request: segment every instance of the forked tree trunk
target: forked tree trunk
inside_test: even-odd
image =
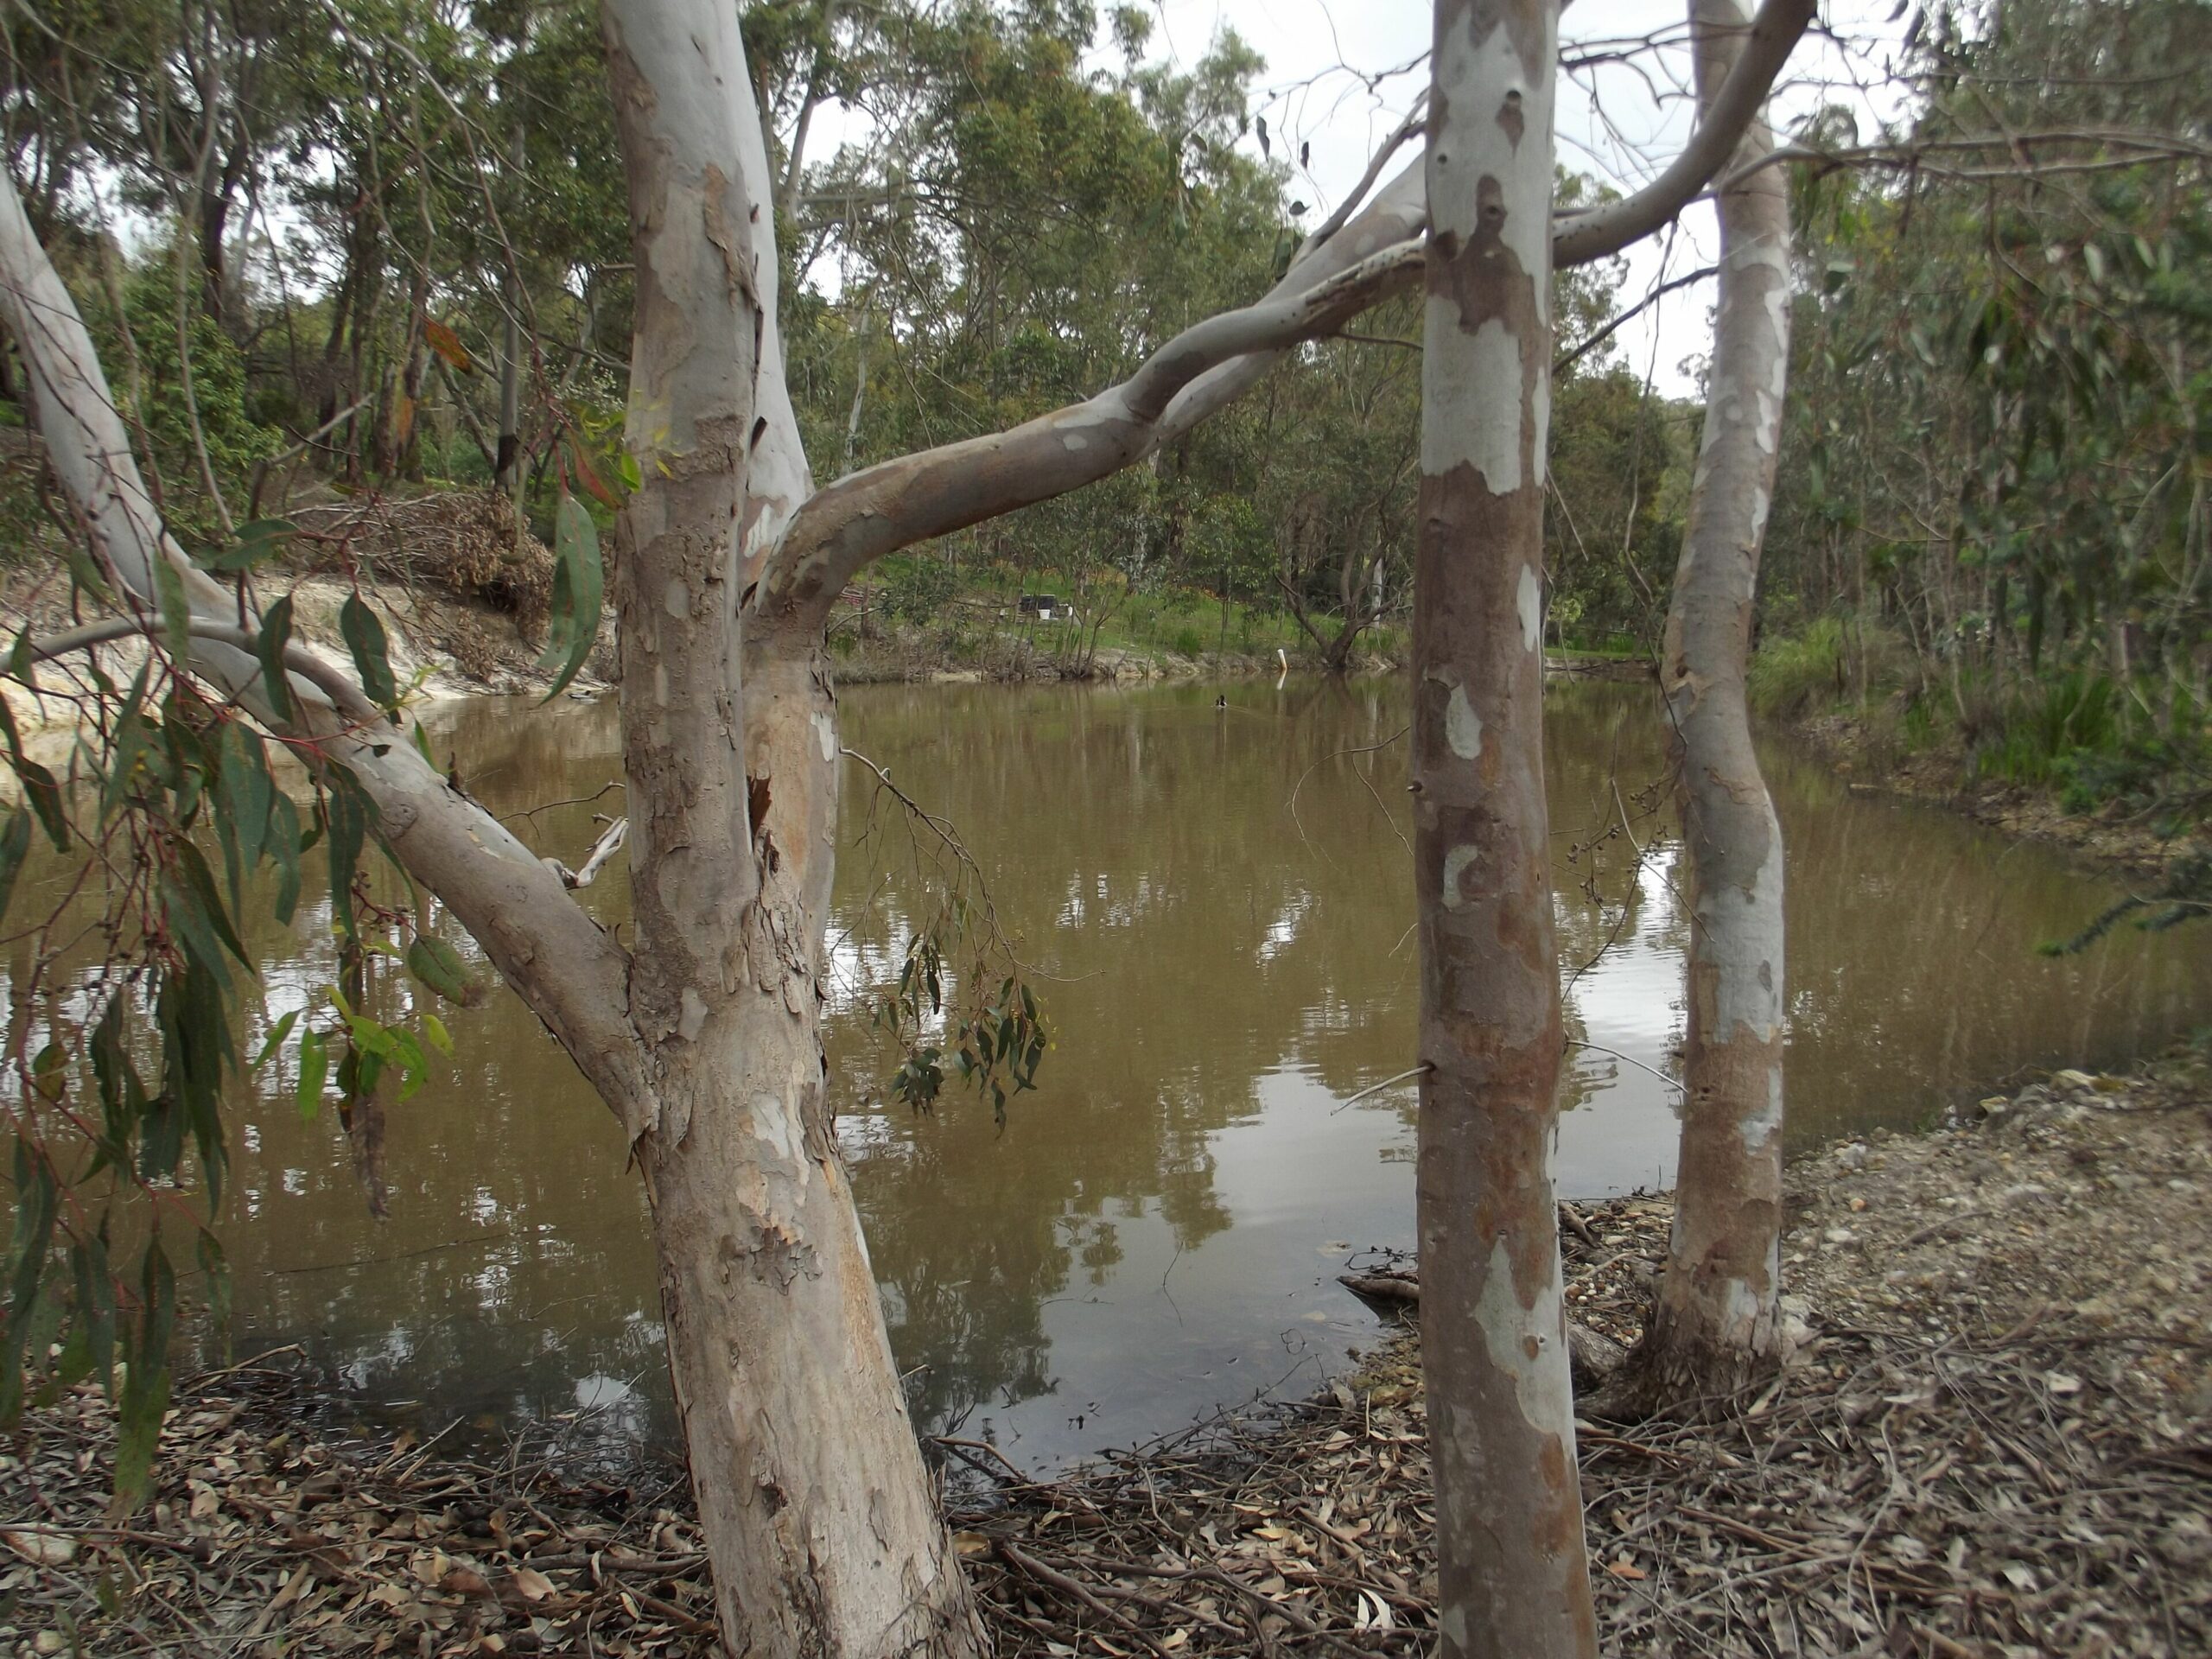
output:
[[[1427,261],[1421,505],[1414,629],[1414,856],[1421,948],[1418,1205],[1429,1442],[1438,1493],[1441,1652],[1446,1659],[1589,1659],[1597,1645],[1582,1528],[1556,1215],[1548,1170],[1562,1046],[1541,747],[1541,529],[1548,413],[1554,30],[1554,0],[1440,0],[1436,16],[1427,190],[1432,225]]]
[[[1683,1113],[1673,1236],[1650,1327],[1623,1383],[1624,1397],[1644,1408],[1735,1391],[1777,1360],[1784,989],[1783,854],[1778,823],[1753,750],[1745,690],[1757,573],[1776,472],[1788,359],[1789,231],[1784,171],[1768,166],[1719,194],[1722,251],[1707,411],[1667,627],[1661,674],[1684,823],[1691,921]],[[1697,83],[1707,108],[1743,48],[1747,22],[1733,0],[1691,0]],[[1772,140],[1763,118],[1749,127],[1736,156],[1738,166],[1765,156]]]
[[[1185,329],[1116,387],[1009,429],[873,467],[815,491],[784,380],[767,158],[732,8],[712,0],[606,0],[607,54],[632,203],[638,308],[626,442],[644,483],[623,510],[616,582],[634,930],[626,949],[573,901],[557,875],[406,744],[387,741],[379,712],[321,658],[291,652],[293,717],[268,704],[255,632],[161,525],[76,309],[0,173],[0,316],[18,346],[50,464],[138,613],[153,615],[172,575],[192,608],[191,671],[366,790],[388,848],[469,930],[623,1122],[653,1203],[674,1375],[728,1647],[761,1659],[969,1658],[984,1645],[904,1413],[857,1217],[829,1128],[818,1024],[840,754],[823,633],[836,596],[874,558],[1079,487],[1156,454],[1255,384],[1299,343],[1326,335],[1410,277],[1426,207],[1416,168],[1331,217],[1268,296]],[[1549,257],[1601,258],[1681,205],[1733,149],[1704,132],[1649,190],[1549,230],[1550,0],[1446,6],[1439,25],[1436,187],[1421,556],[1421,882],[1425,904],[1421,1225],[1436,1287],[1430,1357],[1443,1527],[1446,1653],[1584,1656],[1593,1645],[1579,1525],[1554,1217],[1543,1166],[1560,1053],[1536,704]],[[370,337],[376,302],[375,214],[359,203],[326,358]],[[1718,105],[1745,109],[1787,54],[1810,0],[1764,0],[1772,28]]]
[[[716,1586],[723,1640],[734,1654],[869,1659],[978,1654],[983,1637],[906,1415],[859,1222],[830,1126],[817,1021],[837,758],[833,709],[808,635],[772,628],[741,648],[738,526],[751,521],[760,346],[768,329],[751,215],[771,212],[766,163],[733,10],[614,0],[606,7],[608,58],[632,201],[638,293],[627,443],[644,480],[622,512],[616,584],[636,931],[629,1005],[652,1079],[652,1096],[627,1113],[652,1207],[672,1374]]]

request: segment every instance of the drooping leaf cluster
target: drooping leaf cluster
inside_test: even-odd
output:
[[[455,1002],[480,997],[477,980],[422,909],[391,909],[373,899],[364,864],[379,834],[372,807],[341,769],[321,765],[312,747],[278,742],[178,673],[163,638],[36,664],[24,637],[3,668],[14,689],[79,707],[85,718],[55,769],[35,757],[4,698],[0,715],[16,799],[0,809],[0,928],[11,947],[0,1096],[13,1140],[14,1220],[0,1326],[0,1423],[12,1422],[28,1402],[92,1376],[113,1395],[119,1410],[117,1503],[127,1510],[143,1492],[168,1391],[169,1341],[179,1316],[174,1257],[189,1243],[218,1334],[228,1319],[223,1254],[213,1224],[226,1197],[225,1095],[272,1063],[296,1070],[302,1113],[318,1114],[330,1087],[372,1203],[380,1206],[382,1116],[389,1078],[403,1100],[429,1080],[425,1046],[450,1047],[443,1025],[424,1008],[410,1027],[365,1014],[369,958],[402,957],[421,983]],[[245,942],[261,908],[281,927],[324,918],[338,936],[338,974],[323,1006],[296,1007],[272,1021],[260,1008],[259,960]],[[380,624],[361,606],[345,626],[363,683],[396,700]],[[281,653],[288,607],[280,601],[264,631],[265,653]],[[248,1032],[264,1027],[249,1058]]]

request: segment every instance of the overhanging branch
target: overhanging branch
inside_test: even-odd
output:
[[[1741,54],[1683,149],[1649,186],[1620,200],[1599,206],[1566,219],[1554,229],[1554,264],[1561,269],[1607,257],[1662,227],[1707,188],[1736,152],[1743,137],[1764,105],[1775,80],[1815,14],[1815,0],[1766,0],[1751,22]]]
[[[1411,238],[1395,243],[1291,297],[1271,297],[1197,324],[1171,340],[1118,386],[1007,431],[871,467],[823,489],[802,507],[758,597],[758,612],[766,618],[819,627],[844,585],[868,563],[900,548],[1054,497],[1122,469],[1172,436],[1178,403],[1200,377],[1223,365],[1277,352],[1330,332],[1414,275],[1422,245]]]
[[[621,951],[524,845],[389,729],[365,695],[326,663],[296,663],[293,720],[279,721],[263,692],[256,643],[235,619],[235,596],[191,563],[167,530],[143,484],[82,317],[29,226],[12,179],[0,168],[0,319],[22,356],[33,415],[54,474],[137,616],[115,619],[118,632],[147,632],[163,584],[181,589],[191,615],[186,669],[249,710],[260,722],[312,744],[321,760],[349,772],[375,805],[380,834],[410,872],[448,906],[608,1101],[650,1099],[627,1010],[627,962]]]
[[[1868,168],[1909,170],[1926,178],[1979,181],[2119,170],[2163,162],[2212,162],[2212,147],[2183,135],[2133,130],[2084,128],[1923,138],[1891,144],[1832,149],[1796,143],[1774,149],[1739,166],[1723,180],[1719,188],[1732,188],[1767,168],[1783,163],[1807,163],[1821,173]],[[1989,165],[1944,162],[1943,156],[1974,156],[1995,152],[2004,159]],[[2091,149],[2092,154],[2047,154],[2054,147]]]
[[[1264,378],[1290,346],[1327,333],[1411,281],[1411,248],[1426,232],[1425,154],[1407,163],[1356,215],[1347,216],[1415,129],[1410,118],[1381,147],[1346,203],[1315,232],[1275,288],[1255,305],[1198,324],[1157,353],[1122,385],[1003,433],[960,442],[864,469],[823,488],[804,504],[758,572],[755,615],[775,623],[820,627],[843,585],[871,561],[916,543],[1057,496],[1109,475],[1182,435]],[[1814,0],[1764,0],[1736,67],[1683,152],[1650,186],[1626,199],[1563,219],[1554,231],[1554,258],[1561,268],[1606,257],[1662,226],[1707,187],[1727,162],[1814,13]]]

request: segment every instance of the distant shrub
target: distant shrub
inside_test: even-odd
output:
[[[1976,748],[1973,760],[1974,772],[2031,786],[2062,783],[2078,770],[2081,756],[2118,750],[2125,734],[2120,691],[2110,679],[2075,669],[2021,694],[2004,712],[1999,733]]]
[[[884,580],[884,607],[893,616],[916,624],[925,624],[938,618],[960,586],[957,573],[947,564],[925,556],[888,570]]]
[[[1830,615],[1818,618],[1801,634],[1769,638],[1763,641],[1749,668],[1745,689],[1752,706],[1761,713],[1782,718],[1796,717],[1814,707],[1840,700],[1848,685],[1848,660],[1842,619]]]
[[[1178,654],[1194,658],[1203,654],[1205,647],[1204,635],[1196,626],[1185,626],[1177,631],[1172,641],[1172,650]]]

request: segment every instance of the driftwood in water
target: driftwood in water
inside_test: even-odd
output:
[[[1340,1274],[1338,1281],[1378,1311],[1392,1317],[1407,1317],[1418,1309],[1421,1294],[1418,1274],[1407,1269],[1388,1269],[1378,1273]],[[1621,1344],[1571,1319],[1567,1324],[1570,1364],[1577,1387],[1587,1389],[1607,1379],[1624,1363],[1628,1351]]]

